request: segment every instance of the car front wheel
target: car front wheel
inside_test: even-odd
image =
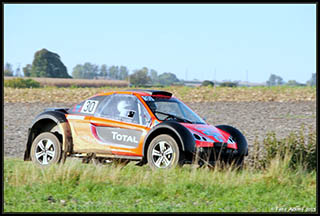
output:
[[[242,168],[244,163],[244,157],[248,155],[248,145],[246,139],[242,133],[237,129],[231,126],[227,125],[217,125],[216,127],[220,129],[229,133],[232,137],[232,138],[237,144],[238,150],[237,148],[238,152],[237,154],[225,159],[226,159],[225,162],[227,162],[231,164],[233,164],[237,167]]]
[[[158,168],[163,168],[167,169],[176,167],[179,161],[180,156],[180,152],[179,147],[177,143],[174,138],[168,135],[164,134],[165,135],[160,135],[154,138],[151,142],[148,148],[147,154],[147,158],[149,166],[153,169]]]
[[[61,152],[62,152],[61,148],[61,144],[57,137],[53,134],[49,132],[44,132],[37,136],[34,140],[32,144],[31,151],[31,157],[32,161],[38,165],[45,166],[47,166],[59,162],[61,158]]]

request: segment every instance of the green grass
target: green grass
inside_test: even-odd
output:
[[[131,163],[123,168],[105,165],[100,167],[92,164],[83,164],[78,160],[68,159],[66,163],[52,166],[46,169],[42,169],[29,162],[25,162],[19,159],[5,158],[4,163],[4,212],[269,212],[297,210],[304,211],[315,211],[316,205],[316,172],[308,172],[301,168],[294,170],[287,168],[288,160],[273,159],[268,168],[264,170],[245,169],[241,171],[215,169],[213,171],[206,168],[196,169],[189,165],[171,170],[159,170],[153,171],[147,166],[139,167]]]

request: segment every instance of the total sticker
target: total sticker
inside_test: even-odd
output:
[[[81,110],[82,113],[94,114],[95,111],[99,102],[100,101],[94,100],[87,100],[84,104]]]

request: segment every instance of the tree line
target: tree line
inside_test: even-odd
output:
[[[72,73],[72,77],[78,79],[96,79],[100,78],[104,79],[121,80],[127,80],[129,74],[129,70],[124,66],[114,66],[109,67],[108,68],[106,64],[104,64],[100,66],[93,64],[89,62],[87,62],[82,65],[83,64],[77,64],[73,69]]]
[[[72,76],[69,75],[66,67],[61,60],[59,55],[50,51],[46,49],[41,49],[34,54],[34,59],[32,64],[27,64],[23,69],[23,73],[25,77],[38,77],[61,78],[90,79],[100,79],[123,80],[128,80],[131,84],[136,85],[169,85],[181,82],[176,76],[175,74],[168,72],[163,73],[159,75],[157,71],[153,69],[149,69],[146,67],[141,68],[143,69],[134,70],[130,76],[129,71],[126,66],[119,66],[113,65],[109,67],[105,64],[102,64],[101,66],[87,62],[83,64],[78,64],[73,68],[72,72]],[[4,76],[22,76],[19,68],[15,71],[10,63],[6,63],[4,70]]]
[[[72,76],[69,75],[66,67],[61,60],[59,55],[46,49],[41,49],[34,54],[34,59],[32,64],[27,64],[23,69],[23,73],[25,77],[73,78],[80,79],[101,79],[124,80],[128,80],[133,85],[162,85],[183,84],[183,81],[178,79],[174,73],[166,72],[159,74],[156,70],[145,67],[132,71],[134,72],[130,75],[127,66],[119,66],[113,65],[108,67],[106,64],[102,64],[101,66],[87,62],[83,64],[77,64],[72,71]],[[310,79],[306,84],[299,83],[294,80],[290,80],[286,83],[281,77],[272,73],[266,83],[269,86],[285,85],[298,86],[305,85],[316,86],[316,73],[313,73]],[[4,76],[22,76],[22,73],[19,66],[14,72],[12,65],[10,63],[6,63],[4,69]]]
[[[316,73],[312,73],[312,75],[310,79],[304,84],[305,83],[300,83],[295,80],[290,80],[287,82],[284,81],[283,78],[277,75],[273,74],[272,73],[266,83],[268,87],[269,86],[277,86],[281,85],[294,86],[307,86],[305,85],[311,86],[315,86],[316,84]]]

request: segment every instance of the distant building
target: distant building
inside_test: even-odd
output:
[[[202,82],[203,81],[184,81],[184,85],[186,86],[190,86],[194,87],[201,86]]]
[[[230,82],[237,83],[237,86],[246,86],[250,87],[259,86],[267,86],[266,82],[260,82],[262,83],[254,82],[238,81],[222,80],[224,81],[216,81],[212,80],[215,86],[219,86],[224,82]],[[201,85],[203,81],[195,80],[190,81],[186,81],[184,80],[183,82],[185,86],[197,87]]]
[[[247,86],[251,87],[258,86],[266,86],[267,85],[266,82],[259,83],[255,83],[243,81],[238,81],[237,84],[238,82],[238,86]]]

